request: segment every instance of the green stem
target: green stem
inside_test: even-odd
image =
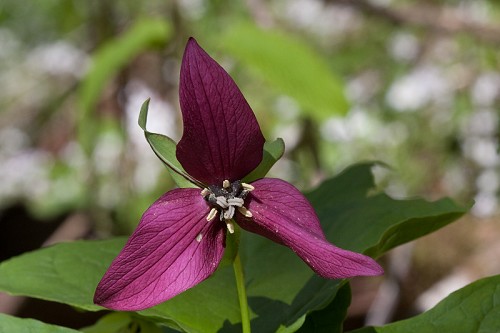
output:
[[[241,315],[242,325],[242,333],[250,333],[251,331],[249,315],[249,310],[248,306],[247,299],[243,269],[240,257],[238,252],[234,259],[233,264],[233,268],[235,275],[239,301]]]

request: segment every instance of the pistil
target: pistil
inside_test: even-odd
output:
[[[231,221],[237,209],[240,213],[246,217],[252,217],[252,213],[244,207],[244,200],[248,194],[250,192],[255,189],[252,185],[236,181],[232,183],[228,180],[223,180],[222,187],[213,185],[203,189],[200,194],[213,206],[207,217],[207,221],[212,221],[219,212],[220,221],[225,222],[230,233],[234,233],[234,226]]]

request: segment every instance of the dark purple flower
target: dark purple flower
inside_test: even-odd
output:
[[[184,128],[183,136],[177,146],[176,156],[186,172],[200,184],[204,184],[204,188],[182,188],[171,190],[159,198],[144,214],[137,228],[98,285],[94,298],[95,303],[116,310],[141,310],[161,303],[198,284],[213,274],[220,262],[224,252],[226,232],[234,232],[233,220],[242,228],[268,238],[291,249],[320,276],[331,279],[383,274],[382,268],[372,259],[363,255],[338,248],[327,241],[313,208],[303,195],[292,185],[282,180],[269,178],[260,179],[248,184],[240,181],[258,166],[262,159],[265,140],[253,112],[232,78],[191,38],[187,44],[182,63],[180,78],[180,99]]]

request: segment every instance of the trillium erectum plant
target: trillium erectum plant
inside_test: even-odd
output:
[[[262,161],[265,141],[254,113],[231,77],[191,37],[187,44],[181,65],[179,94],[184,128],[183,135],[176,149],[176,156],[183,169],[180,174],[195,187],[174,189],[161,196],[144,214],[137,228],[107,271],[97,287],[94,298],[95,303],[114,310],[142,310],[166,301],[210,277],[218,267],[224,253],[227,237],[233,237],[238,227],[265,237],[292,250],[317,274],[328,279],[338,279],[359,276],[371,276],[383,274],[382,268],[370,257],[336,247],[327,241],[313,207],[294,186],[280,179],[263,178],[247,183],[243,181]],[[237,279],[243,325],[249,328],[243,279],[240,257],[236,253],[233,263]]]
[[[137,228],[128,240],[122,237],[100,240],[81,240],[56,244],[14,257],[0,263],[0,291],[64,304],[86,311],[100,311],[105,307],[119,312],[102,313],[102,319],[79,331],[86,333],[158,332],[217,333],[251,332],[278,333],[343,332],[351,297],[349,277],[381,275],[383,271],[374,260],[396,247],[438,230],[461,217],[468,209],[446,198],[431,202],[420,199],[405,200],[392,198],[377,187],[372,169],[381,163],[371,162],[355,164],[303,194],[290,183],[265,176],[284,151],[283,140],[265,141],[255,115],[231,77],[191,38],[184,52],[180,76],[180,103],[184,128],[183,135],[178,144],[166,136],[146,130],[149,99],[141,107],[139,122],[152,149],[165,165],[178,187],[164,194],[146,210]],[[377,327],[359,328],[349,333],[465,332],[499,332],[500,274],[475,282],[453,293],[429,310],[414,317]],[[75,333],[73,329],[0,313],[0,332]],[[266,32],[260,31],[254,40],[259,44],[258,55],[274,66],[280,38],[266,39]],[[286,63],[291,71],[300,64],[316,64],[314,60]],[[393,284],[389,271],[388,277],[372,282]],[[129,215],[133,208],[118,206]],[[379,287],[379,297],[387,289]]]

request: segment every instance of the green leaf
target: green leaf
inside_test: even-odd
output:
[[[430,310],[424,313],[409,319],[393,323],[380,327],[367,327],[353,331],[351,333],[402,333],[411,332],[416,333],[439,332],[470,333],[491,333],[500,331],[500,275],[497,275],[479,280],[451,294]]]
[[[124,332],[127,327],[131,324],[132,320],[130,313],[122,312],[113,312],[103,317],[97,321],[94,325],[80,329],[84,333],[117,333],[121,331]]]
[[[125,238],[103,241],[79,241],[71,243],[62,243],[19,256],[0,263],[0,290],[16,295],[21,295],[64,303],[94,312],[103,308],[93,304],[93,294],[98,283],[112,260],[118,253],[125,243]]]
[[[148,98],[141,107],[138,123],[143,130],[145,134],[146,139],[157,156],[165,165],[168,171],[177,185],[182,188],[197,187],[204,187],[195,180],[183,169],[183,168],[176,156],[176,143],[171,139],[165,135],[149,132],[146,128],[149,104],[150,100]]]
[[[92,58],[92,66],[82,82],[79,97],[79,102],[81,109],[79,121],[79,138],[80,142],[87,152],[91,150],[97,124],[94,113],[95,108],[102,91],[107,83],[136,56],[145,50],[157,45],[165,45],[171,34],[171,28],[168,21],[148,18],[150,19],[138,20],[131,28],[119,37],[109,41],[96,51]]]
[[[261,29],[251,24],[235,24],[221,36],[221,47],[240,61],[260,75],[269,82],[270,86],[278,88],[284,93],[293,98],[301,105],[304,113],[318,120],[323,120],[331,115],[348,113],[349,105],[345,96],[342,82],[332,71],[325,59],[317,52],[310,48],[308,44],[298,39],[275,30],[267,30]]]
[[[347,315],[347,311],[351,301],[351,291],[349,283],[345,283],[338,291],[333,301],[331,301],[329,305],[321,310],[315,311],[308,315],[304,324],[297,332],[302,333],[314,332],[315,333],[343,333],[343,321]]]
[[[78,331],[72,329],[54,325],[47,324],[37,320],[31,319],[23,319],[15,317],[0,313],[0,333],[78,333]]]
[[[263,157],[261,162],[256,169],[255,169],[248,175],[242,180],[246,182],[251,182],[260,178],[263,178],[269,171],[272,167],[283,155],[285,148],[284,142],[280,137],[274,141],[270,142],[265,142],[264,146]]]
[[[130,312],[113,312],[99,319],[97,323],[92,326],[81,329],[82,332],[87,333],[119,333],[130,332],[153,333],[163,333],[162,329],[157,325],[151,321],[147,321]]]
[[[359,252],[364,252],[373,257],[378,257],[396,246],[406,243],[435,231],[454,221],[467,212],[468,207],[457,206],[451,199],[443,199],[433,202],[420,199],[406,200],[394,200],[384,193],[373,194],[376,188],[371,170],[375,163],[363,163],[351,167],[336,177],[324,182],[316,189],[307,195],[308,199],[312,202],[327,234],[332,242],[340,246]]]

